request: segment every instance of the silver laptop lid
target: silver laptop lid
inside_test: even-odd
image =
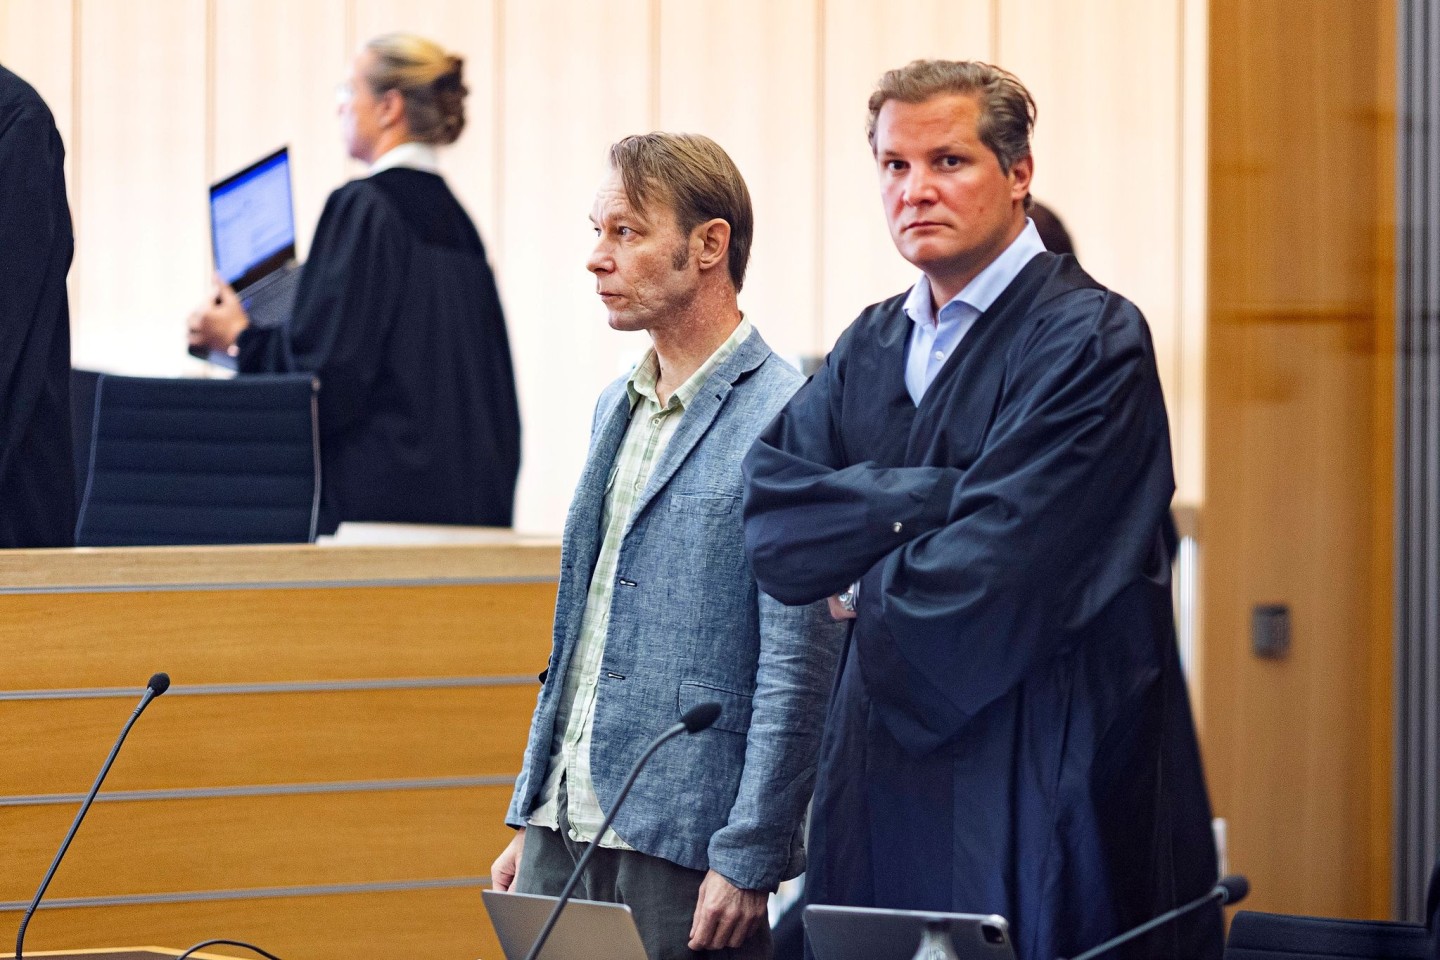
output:
[[[567,904],[537,960],[648,960],[629,907],[625,905],[572,899]],[[545,896],[484,890],[481,895],[507,960],[524,960],[558,898]]]

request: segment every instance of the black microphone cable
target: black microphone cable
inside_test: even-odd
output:
[[[185,950],[176,960],[186,960],[196,951],[208,946],[219,945],[228,945],[250,950],[270,960],[280,960],[280,958],[255,945],[240,941],[227,939],[209,939],[196,944]]]

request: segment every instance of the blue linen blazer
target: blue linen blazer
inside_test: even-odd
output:
[[[759,591],[746,559],[741,518],[742,459],[754,440],[804,381],[754,332],[714,372],[690,404],[636,504],[619,553],[606,647],[600,668],[590,759],[593,782],[602,809],[609,811],[629,770],[649,742],[698,702],[718,701],[724,711],[711,729],[670,741],[650,760],[613,824],[618,835],[638,850],[696,870],[714,869],[740,888],[769,889],[804,870],[801,822],[815,779],[819,739],[843,635],[822,604],[787,608]],[[523,827],[544,783],[558,709],[602,538],[601,522],[607,482],[631,415],[625,377],[607,386],[597,403],[588,457],[565,524],[553,645],[506,823]]]

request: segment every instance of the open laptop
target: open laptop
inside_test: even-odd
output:
[[[572,899],[567,904],[537,960],[647,960],[647,956],[629,907],[621,904]],[[558,898],[546,896],[482,890],[484,903],[507,960],[524,960]]]
[[[217,273],[238,292],[253,326],[265,329],[283,324],[291,313],[299,277],[299,265],[296,259],[292,189],[288,147],[283,147],[209,187],[212,250]],[[235,360],[223,352],[191,347],[191,354],[233,369]]]
[[[809,905],[804,910],[805,929],[811,948],[818,960],[910,960],[917,955],[922,939],[948,939],[951,953],[946,953],[940,945],[925,954],[962,960],[1015,960],[1007,922],[1002,916],[874,908]]]

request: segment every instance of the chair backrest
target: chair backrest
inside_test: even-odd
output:
[[[1225,960],[1389,960],[1429,960],[1433,946],[1425,925],[1399,922],[1337,919],[1240,911],[1233,918],[1224,953]]]
[[[319,505],[320,465],[316,419],[318,382],[309,374],[245,376],[230,380],[136,378],[102,374],[95,379],[93,408],[89,421],[89,455],[76,532],[77,546],[309,542],[315,539]]]

